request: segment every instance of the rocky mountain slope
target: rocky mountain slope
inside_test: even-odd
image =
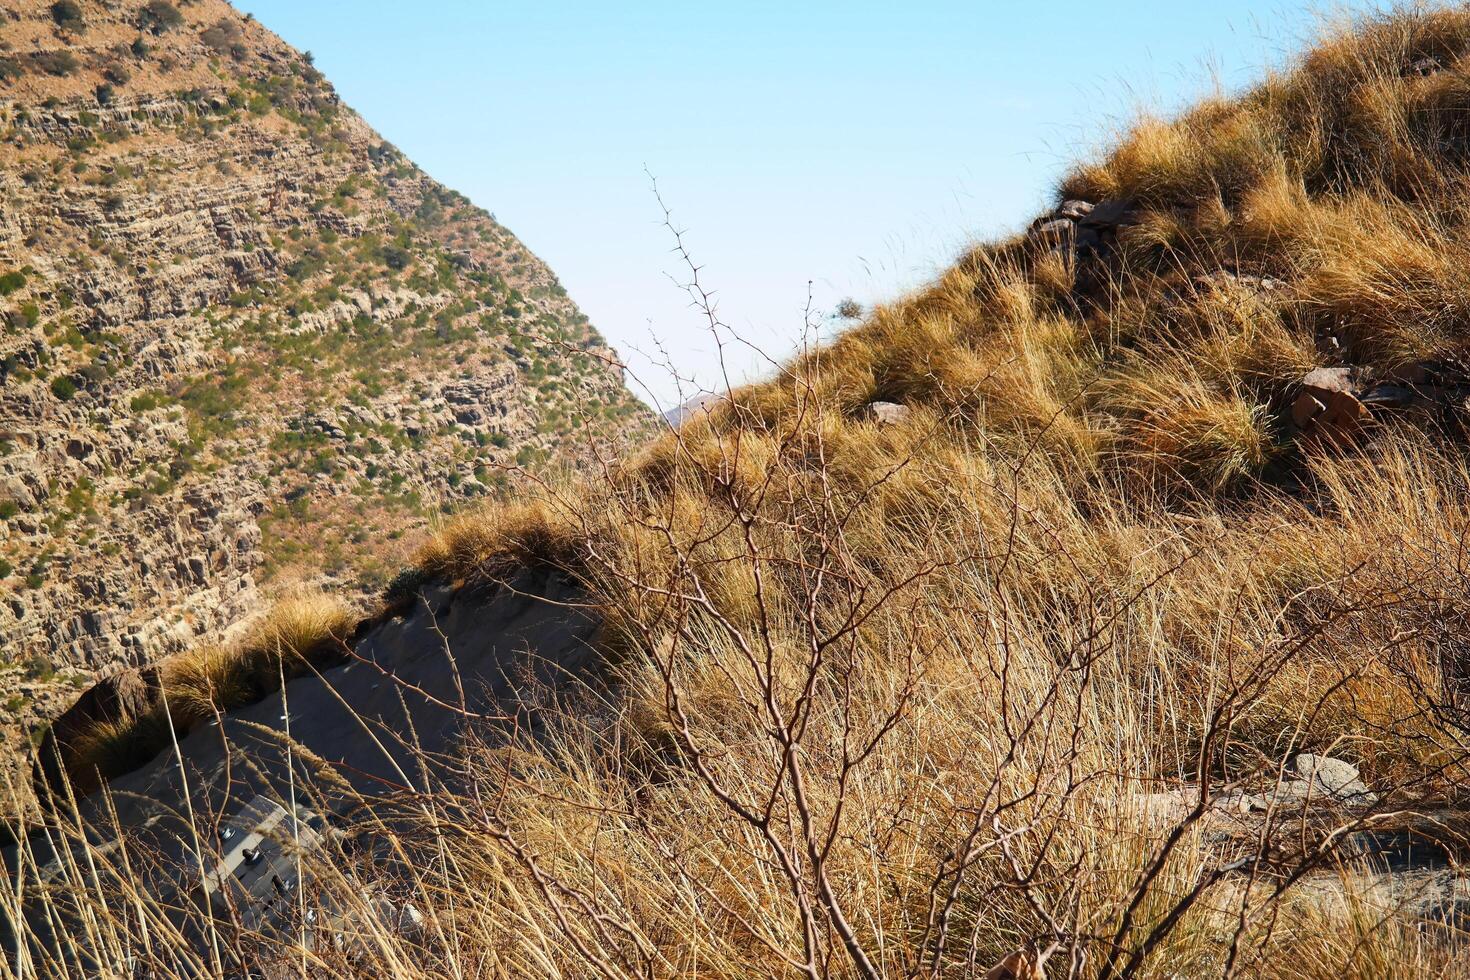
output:
[[[221,0],[3,0],[0,4],[0,633],[8,723],[21,722],[32,703],[115,662],[144,662],[219,633],[258,604],[263,586],[328,577],[348,588],[381,586],[432,514],[495,487],[505,466],[530,465],[643,419],[600,339],[546,267],[492,217],[426,176],[344,105],[306,57]]]

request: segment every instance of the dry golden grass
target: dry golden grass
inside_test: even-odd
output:
[[[506,506],[491,506],[457,516],[436,531],[420,550],[414,563],[427,577],[455,582],[477,578],[492,579],[505,576],[522,567],[567,567],[575,563],[576,526],[543,499]]]
[[[1232,102],[1213,101],[1177,120],[1145,119],[1105,160],[1078,168],[1062,196],[1132,200],[1138,215],[1103,265],[1012,240],[974,250],[928,289],[876,310],[858,327],[585,484],[529,486],[515,505],[478,511],[447,524],[420,556],[421,577],[478,583],[536,565],[575,576],[606,617],[600,640],[612,689],[589,684],[593,709],[548,714],[536,737],[488,733],[465,751],[466,783],[405,799],[392,839],[414,858],[406,887],[435,927],[412,941],[380,930],[356,959],[324,949],[290,951],[326,974],[578,977],[978,977],[1018,948],[1050,952],[1047,976],[1456,976],[1470,969],[1462,937],[1418,924],[1375,886],[1324,867],[1304,882],[1215,873],[1235,852],[1196,817],[1153,819],[1146,794],[1178,785],[1269,787],[1289,754],[1315,749],[1353,760],[1392,807],[1462,801],[1469,759],[1460,696],[1470,682],[1470,585],[1462,555],[1470,528],[1470,468],[1462,440],[1428,420],[1377,423],[1353,445],[1303,446],[1287,410],[1300,375],[1325,362],[1388,370],[1424,356],[1469,363],[1464,220],[1470,206],[1470,12],[1401,13],[1328,38],[1294,68]],[[204,652],[172,670],[181,714],[193,718],[261,679],[234,659]],[[329,615],[257,634],[303,656],[335,628]],[[907,404],[905,420],[879,425],[862,408],[876,398]],[[321,872],[351,895],[366,894],[354,870],[335,860]],[[1441,68],[1423,79],[1406,71],[1423,57]],[[127,740],[99,732],[99,754]]]
[[[279,687],[282,676],[289,679],[340,659],[346,642],[357,622],[355,611],[336,597],[320,593],[308,593],[288,598],[278,603],[257,621],[233,653],[245,666],[257,690],[271,691]],[[231,684],[226,680],[223,689],[228,690]]]

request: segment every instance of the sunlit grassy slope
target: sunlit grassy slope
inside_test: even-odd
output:
[[[1183,793],[1183,812],[1156,819],[1144,796],[1175,787],[1269,785],[1290,753],[1311,748],[1355,761],[1388,810],[1459,801],[1466,777],[1461,688],[1468,670],[1465,549],[1470,485],[1458,403],[1383,412],[1340,438],[1309,438],[1291,419],[1301,377],[1317,366],[1352,366],[1371,379],[1435,376],[1440,397],[1462,381],[1470,328],[1470,12],[1396,14],[1326,38],[1292,67],[1238,98],[1205,103],[1177,120],[1142,119],[1104,160],[1077,167],[1057,199],[1127,204],[1105,247],[1076,251],[1034,234],[975,248],[930,287],[875,311],[861,326],[578,485],[528,485],[515,505],[467,515],[443,529],[420,560],[424,577],[474,582],[535,564],[575,576],[607,617],[600,644],[611,685],[589,684],[588,705],[546,715],[543,731],[509,746],[498,736],[467,752],[472,792],[424,795],[412,893],[435,927],[409,938],[388,931],[356,961],[314,952],[346,971],[461,976],[950,977],[1047,976],[1462,976],[1470,967],[1463,942],[1356,892],[1296,887],[1323,834],[1304,829],[1270,872],[1220,871],[1238,846],[1208,832],[1198,789]],[[882,425],[864,408],[879,399],[909,406],[901,422]],[[1010,955],[1011,973],[985,973]]]

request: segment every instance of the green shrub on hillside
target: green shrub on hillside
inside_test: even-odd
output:
[[[71,30],[81,30],[85,26],[82,12],[75,0],[57,0],[50,6],[50,13],[54,22],[59,26]]]
[[[412,255],[408,250],[396,244],[388,244],[382,248],[383,263],[389,268],[396,271],[400,271],[406,268],[412,260]]]
[[[0,296],[8,296],[24,286],[27,280],[24,274],[17,270],[0,275]]]
[[[160,34],[178,27],[183,21],[183,15],[174,4],[165,0],[149,0],[139,15],[138,27],[156,34]]]
[[[203,436],[210,439],[229,434],[238,424],[237,414],[249,379],[229,365],[217,378],[199,380],[185,389],[179,398]]]
[[[103,77],[109,83],[115,85],[125,85],[131,80],[132,72],[125,62],[129,52],[127,46],[119,45],[113,49],[112,55],[102,68]]]
[[[151,411],[166,403],[166,396],[156,391],[145,391],[131,398],[130,407],[132,411],[141,413]]]
[[[74,397],[78,390],[77,386],[69,377],[59,376],[52,381],[50,389],[55,396],[63,401],[67,401]]]
[[[68,50],[42,52],[33,56],[34,63],[45,73],[58,77],[70,75],[79,68],[79,62]]]
[[[203,31],[200,36],[202,42],[220,55],[228,55],[237,60],[242,60],[248,52],[242,42],[242,33],[238,25],[227,19],[222,18],[212,26]]]

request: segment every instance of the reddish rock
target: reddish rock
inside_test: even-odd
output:
[[[1292,413],[1294,423],[1309,438],[1336,441],[1350,439],[1356,435],[1367,415],[1367,409],[1357,397],[1349,368],[1318,368],[1306,375],[1301,382],[1301,390],[1293,404]]]

